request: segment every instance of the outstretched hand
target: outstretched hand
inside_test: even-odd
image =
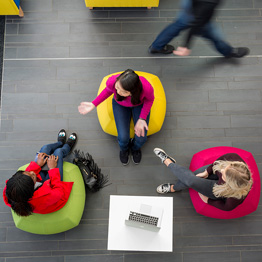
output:
[[[45,153],[39,153],[37,157],[37,162],[36,162],[40,167],[44,166],[47,161],[47,159],[48,155]]]
[[[49,169],[52,169],[57,167],[58,156],[50,155],[47,160],[47,165]]]
[[[146,121],[141,119],[139,119],[136,124],[134,128],[135,132],[135,133],[138,137],[142,136],[143,138],[145,135],[145,129],[148,130],[148,126]]]
[[[186,56],[190,55],[191,51],[191,50],[185,47],[178,47],[177,49],[173,51],[174,56],[175,55],[182,56]]]
[[[78,105],[78,109],[79,113],[84,115],[88,113],[94,109],[95,107],[95,105],[93,103],[89,102],[81,102],[79,106]]]

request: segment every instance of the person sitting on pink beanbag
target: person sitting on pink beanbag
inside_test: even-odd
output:
[[[176,163],[175,159],[166,154],[164,150],[155,147],[154,152],[178,179],[176,183],[172,184],[168,183],[159,185],[157,188],[157,192],[161,194],[178,191],[185,189],[192,188],[197,191],[204,202],[217,208],[226,211],[231,211],[243,202],[245,198],[248,194],[253,184],[252,175],[245,161],[236,153],[230,153],[223,155],[216,160],[213,164],[205,166],[195,171],[194,173],[188,169],[177,164]]]

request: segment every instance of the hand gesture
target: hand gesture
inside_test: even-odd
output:
[[[208,173],[206,169],[205,171],[197,174],[195,175],[202,178],[207,178],[208,177]]]
[[[177,49],[173,51],[174,56],[175,55],[182,56],[186,56],[190,55],[191,51],[191,50],[185,47],[178,47]]]
[[[200,193],[198,193],[203,202],[208,203],[208,197],[205,196]]]
[[[138,137],[142,136],[143,138],[145,135],[145,129],[148,130],[148,126],[146,121],[141,119],[139,119],[136,124],[134,128],[135,132],[135,133]]]
[[[49,169],[52,169],[57,167],[58,156],[50,155],[47,160],[47,165]]]
[[[78,109],[79,113],[84,115],[88,113],[94,109],[95,107],[95,105],[93,103],[89,102],[81,102],[79,106],[78,105]]]
[[[47,159],[48,155],[45,153],[39,153],[37,157],[37,162],[36,162],[40,167],[44,166],[47,161]]]

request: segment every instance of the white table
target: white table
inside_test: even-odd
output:
[[[147,251],[154,251],[173,252],[173,197],[159,197],[137,196],[129,196],[111,195],[110,198],[109,221],[108,240],[108,250]],[[147,204],[149,205],[163,208],[163,214],[161,228],[158,232],[154,232],[132,227],[125,225],[125,221],[129,208],[135,203]]]

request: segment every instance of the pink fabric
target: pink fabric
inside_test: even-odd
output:
[[[250,152],[238,148],[230,147],[214,147],[199,152],[194,155],[191,161],[189,169],[193,172],[203,166],[211,164],[220,156],[229,153],[235,153],[239,155],[247,164],[252,174],[253,185],[249,193],[243,202],[238,206],[234,209],[230,211],[224,211],[216,208],[203,202],[199,196],[198,192],[192,189],[189,189],[190,196],[196,212],[202,215],[209,217],[220,219],[231,219],[241,217],[249,214],[253,212],[257,209],[259,203],[260,195],[260,189],[261,185],[259,172],[254,158]]]
[[[139,75],[140,81],[141,79],[143,89],[141,93],[140,98],[141,103],[136,105],[137,106],[143,104],[143,106],[140,114],[140,118],[146,119],[149,113],[154,101],[154,90],[150,83],[143,77]],[[108,80],[107,80],[105,89],[95,98],[92,102],[96,107],[105,100],[113,94],[115,98],[117,91],[116,93],[115,85],[116,79],[119,75],[119,74],[111,76]],[[119,104],[126,107],[131,107],[135,106],[131,103],[131,97],[128,97],[122,101],[115,101]]]

